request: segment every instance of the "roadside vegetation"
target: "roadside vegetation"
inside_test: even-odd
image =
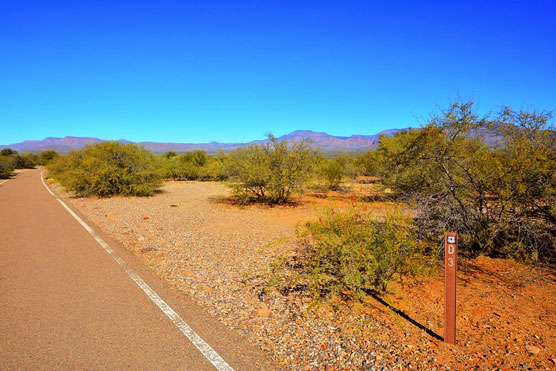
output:
[[[385,293],[390,281],[419,276],[432,270],[431,259],[437,260],[441,255],[444,231],[458,231],[461,255],[472,258],[483,255],[495,258],[507,258],[528,264],[555,264],[556,258],[556,132],[550,122],[553,116],[548,112],[515,111],[506,107],[495,117],[479,116],[472,103],[459,100],[432,116],[429,122],[418,129],[400,132],[392,137],[382,137],[377,150],[368,152],[349,162],[340,158],[322,160],[320,168],[324,183],[329,190],[337,190],[350,164],[357,174],[378,177],[383,191],[381,197],[394,203],[399,211],[380,217],[369,215],[355,208],[346,212],[339,209],[329,210],[300,230],[298,252],[276,265],[272,270],[287,278],[279,284],[281,292],[306,289],[317,303],[331,298],[358,299],[365,293]]]
[[[415,212],[415,222],[421,237],[430,240],[438,240],[444,230],[457,231],[460,236],[460,249],[470,256],[485,254],[492,257],[508,257],[531,263],[539,261],[554,261],[556,241],[556,131],[549,124],[552,114],[545,112],[514,111],[506,107],[496,117],[481,116],[475,111],[473,103],[459,101],[434,116],[422,129],[399,133],[391,138],[382,138],[377,154],[383,184],[392,189],[400,202],[408,203]]]
[[[48,165],[49,176],[61,183],[66,189],[82,197],[90,196],[109,197],[114,195],[135,196],[152,196],[162,184],[160,172],[157,167],[155,157],[148,151],[133,144],[124,144],[117,142],[104,142],[93,145],[89,144],[84,149],[62,156]]]
[[[12,173],[14,170],[14,168],[12,164],[7,161],[3,160],[5,159],[0,158],[0,178],[4,179],[5,178],[9,178],[9,177]]]
[[[342,190],[342,186],[346,180],[356,180],[357,177],[361,175],[366,175],[360,159],[362,155],[350,153],[334,153],[326,156],[325,154],[319,154],[317,157],[317,170],[313,178],[316,183],[315,189],[325,192],[330,191],[338,191]]]
[[[163,179],[180,181],[185,180],[201,180],[226,181],[229,177],[228,155],[221,153],[211,156],[207,155],[205,151],[199,150],[188,152],[180,155],[172,151],[170,151],[157,158],[157,165],[160,170]]]
[[[190,152],[155,155],[134,145],[107,142],[62,156],[48,164],[51,176],[79,196],[151,195],[167,180],[163,194],[139,202],[121,197],[110,200],[74,200],[73,204],[125,244],[160,274],[205,305],[213,306],[227,322],[263,344],[282,350],[283,359],[290,362],[293,353],[309,365],[317,352],[331,364],[339,358],[336,350],[347,344],[342,368],[363,364],[374,352],[398,365],[398,357],[426,367],[446,363],[469,369],[476,366],[476,354],[488,354],[493,366],[520,364],[551,365],[547,358],[554,345],[551,329],[556,236],[556,137],[549,112],[503,110],[490,116],[478,114],[473,102],[457,101],[432,115],[421,127],[381,138],[376,148],[363,153],[323,153],[307,142],[283,142],[270,135],[269,140],[223,153]],[[443,328],[443,234],[446,230],[458,232],[461,269],[458,273],[458,313],[459,352],[468,352],[465,362],[440,342]],[[168,253],[164,252],[152,246],[167,246]],[[215,198],[226,204],[215,206]]]
[[[41,152],[40,154],[30,153],[21,154],[16,151],[9,148],[0,150],[0,178],[7,178],[12,174],[15,169],[31,169],[38,165],[45,165],[59,155],[56,152],[51,150]]]
[[[308,222],[304,228],[298,230],[299,253],[290,260],[274,265],[274,275],[286,275],[288,280],[274,279],[274,284],[281,282],[279,289],[283,292],[299,289],[308,289],[315,305],[331,299],[341,298],[350,300],[359,299],[369,294],[383,294],[388,291],[389,283],[394,279],[404,280],[427,274],[434,270],[434,246],[424,241],[419,240],[411,217],[398,211],[390,212],[384,216],[378,217],[359,208],[340,210],[329,208],[320,211],[317,220]],[[288,268],[290,272],[283,271]]]
[[[280,141],[270,134],[267,141],[236,149],[228,153],[208,154],[202,150],[179,154],[171,151],[157,157],[136,145],[110,142],[93,145],[60,157],[52,153],[20,156],[3,150],[0,164],[3,174],[11,172],[13,167],[49,161],[50,176],[79,196],[151,196],[162,184],[162,180],[180,180],[222,181],[228,185],[235,201],[241,204],[257,203],[294,205],[306,191],[324,195],[348,193],[350,185],[364,182],[376,184],[377,193],[361,198],[359,202],[386,200],[395,205],[392,212],[377,216],[355,207],[348,211],[337,208],[323,211],[318,219],[299,229],[298,254],[285,260],[277,270],[294,279],[282,284],[282,290],[303,287],[317,302],[335,297],[359,298],[365,293],[384,293],[392,280],[400,280],[425,274],[432,268],[431,262],[441,255],[443,233],[448,230],[459,232],[460,250],[467,258],[481,255],[514,259],[526,263],[556,263],[556,135],[549,112],[503,110],[495,116],[480,116],[472,103],[459,100],[435,114],[420,128],[399,132],[391,137],[381,137],[378,148],[361,154],[324,154],[306,141],[291,143]]]
[[[308,141],[303,141],[289,145],[287,141],[279,141],[273,136],[269,134],[269,140],[261,144],[256,144],[243,148],[238,148],[230,154],[229,163],[230,173],[235,182],[230,185],[234,193],[242,203],[255,202],[268,202],[274,204],[278,204],[290,202],[293,195],[301,193],[304,189],[306,183],[312,174],[314,164],[315,152]]]

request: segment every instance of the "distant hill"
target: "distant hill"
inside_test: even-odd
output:
[[[308,130],[298,130],[282,136],[277,139],[281,140],[286,139],[291,142],[298,142],[306,139],[310,139],[314,146],[320,147],[324,152],[333,152],[342,151],[357,152],[375,148],[377,146],[380,135],[390,136],[403,129],[393,129],[384,131],[380,133],[372,135],[353,135],[348,137],[334,136],[324,132],[316,132]],[[0,145],[0,148],[11,148],[20,152],[41,152],[47,150],[54,150],[60,153],[67,153],[75,149],[79,149],[90,143],[98,143],[105,140],[92,137],[77,137],[67,136],[63,138],[56,138],[50,137],[43,140],[28,140],[18,143],[4,145]],[[203,143],[175,143],[141,142],[137,143],[156,153],[161,153],[169,151],[184,152],[195,150],[204,150],[208,152],[225,151],[229,151],[240,146],[264,142],[267,140],[258,140],[245,143],[221,143],[217,142]],[[121,142],[129,142],[121,138]]]
[[[307,130],[298,130],[278,138],[279,140],[286,139],[292,142],[297,142],[306,139],[311,139],[314,145],[319,147],[324,151],[329,152],[342,151],[357,152],[375,148],[378,144],[380,135],[391,136],[395,133],[405,129],[394,129],[380,132],[380,133],[372,135],[352,135],[348,137],[338,136],[333,136],[324,132],[315,132]]]
[[[19,152],[40,152],[48,150],[54,150],[60,153],[66,153],[74,149],[81,148],[90,143],[98,143],[104,141],[98,138],[88,137],[77,137],[67,136],[63,138],[48,137],[42,140],[28,140],[18,143],[7,145],[0,145],[0,149],[5,148],[10,148]]]

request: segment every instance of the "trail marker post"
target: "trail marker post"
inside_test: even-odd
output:
[[[444,342],[454,345],[456,344],[456,284],[457,262],[457,233],[451,232],[447,232],[445,235],[445,295]]]

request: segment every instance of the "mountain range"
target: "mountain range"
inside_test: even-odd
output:
[[[318,132],[307,130],[298,130],[277,138],[278,140],[282,140],[286,139],[291,142],[298,142],[306,139],[311,140],[313,145],[321,149],[326,152],[346,151],[353,152],[365,151],[376,147],[378,143],[380,135],[392,136],[395,133],[403,129],[384,130],[378,134],[368,135],[334,136],[324,132]],[[106,141],[102,139],[91,137],[79,137],[67,136],[63,138],[48,137],[42,140],[27,140],[22,142],[5,145],[0,145],[0,149],[5,148],[9,148],[22,152],[41,152],[47,150],[54,150],[60,153],[67,153],[72,150],[79,149],[85,146],[89,143],[93,144]],[[221,143],[217,142],[203,143],[171,143],[149,142],[136,142],[155,153],[163,153],[168,151],[183,152],[195,150],[204,150],[208,152],[229,151],[240,146],[264,142],[269,139],[264,140],[258,140],[245,143]],[[131,143],[126,140],[121,138],[120,142]]]

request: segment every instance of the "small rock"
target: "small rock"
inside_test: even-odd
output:
[[[532,345],[526,345],[526,347],[525,347],[528,352],[533,355],[537,355],[540,351],[540,348],[537,347]]]
[[[255,312],[256,314],[257,315],[261,317],[269,317],[271,313],[270,309],[264,307],[260,309],[259,309]]]

